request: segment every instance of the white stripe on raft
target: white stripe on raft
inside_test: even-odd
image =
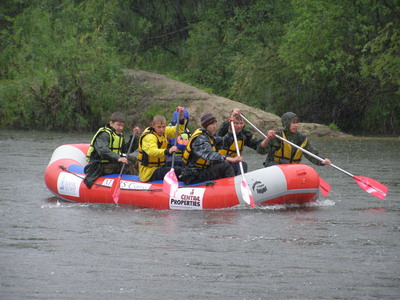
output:
[[[86,154],[84,153],[78,148],[73,145],[63,145],[59,147],[53,152],[53,153],[49,163],[48,165],[49,165],[58,160],[63,159],[71,159],[75,160],[82,165],[86,165],[87,164],[86,159]]]

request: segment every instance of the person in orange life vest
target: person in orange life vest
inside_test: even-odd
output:
[[[240,109],[236,108],[232,112],[231,116],[228,120],[223,122],[219,128],[217,134],[219,136],[224,136],[228,131],[231,126],[230,121],[232,120],[234,123],[235,131],[237,135],[238,144],[241,155],[243,151],[243,147],[246,146],[253,149],[253,150],[257,150],[263,139],[256,138],[254,134],[248,130],[244,128],[245,124],[243,118],[239,115],[241,115]],[[237,152],[235,143],[233,143],[226,148],[218,150],[220,153],[226,155],[233,157],[237,157]],[[236,175],[239,175],[241,171],[238,162],[232,164]],[[244,172],[246,173],[248,168],[247,163],[242,161]]]
[[[86,175],[84,182],[89,189],[90,189],[97,178],[103,175],[118,173],[121,172],[122,164],[126,164],[124,171],[125,174],[137,175],[138,173],[137,161],[136,157],[129,156],[129,159],[122,154],[127,152],[133,136],[132,134],[128,143],[126,142],[122,134],[122,132],[125,126],[125,118],[122,113],[116,112],[111,115],[109,123],[98,130],[92,139],[91,144],[88,150],[87,155],[88,165],[85,166],[84,171]],[[139,127],[136,126],[132,129],[135,134],[135,139],[132,146],[131,152],[133,152],[137,149],[140,131]]]
[[[173,119],[169,125],[167,125],[171,127],[174,126],[180,121],[181,126],[183,123],[184,127],[184,130],[182,134],[178,135],[177,139],[175,137],[168,139],[168,141],[169,147],[174,145],[175,143],[175,139],[177,140],[176,143],[178,150],[179,151],[175,152],[174,166],[182,166],[182,154],[185,148],[189,141],[191,134],[190,129],[189,131],[188,125],[190,117],[189,118],[189,113],[185,107],[184,110],[184,118],[181,120],[179,120],[179,111],[175,111],[173,115]],[[168,155],[166,158],[166,164],[167,166],[171,166],[172,162],[172,155]]]
[[[140,181],[145,182],[149,181],[162,180],[167,173],[169,172],[171,168],[166,166],[166,156],[178,151],[177,146],[168,147],[168,139],[175,137],[176,131],[176,127],[177,125],[179,130],[178,134],[182,133],[184,129],[184,125],[178,124],[172,127],[167,127],[165,116],[157,115],[153,118],[152,125],[144,130],[139,140],[139,152],[138,156],[139,164],[139,175]],[[180,121],[184,116],[184,107],[177,107],[177,111],[179,111],[179,115]],[[181,170],[180,166],[173,167],[177,177],[179,177]]]
[[[201,117],[201,124],[202,128],[198,128],[192,135],[183,153],[182,158],[184,165],[182,171],[182,179],[186,185],[188,185],[200,182],[235,176],[235,173],[231,163],[236,162],[243,161],[242,157],[232,157],[221,154],[217,151],[226,145],[230,145],[234,140],[232,132],[230,131],[223,137],[216,136],[217,126],[217,121],[214,115],[207,113]]]
[[[292,112],[288,112],[283,115],[281,119],[283,127],[283,130],[279,130],[275,132],[275,130],[268,130],[268,138],[261,143],[257,153],[268,154],[263,166],[267,167],[279,164],[297,164],[301,163],[303,152],[287,143],[275,137],[276,134],[293,143],[318,156],[318,152],[311,144],[308,137],[298,131],[298,126],[299,124],[297,115]],[[312,163],[320,166],[328,164],[332,162],[326,157],[322,162],[304,153],[304,156]]]

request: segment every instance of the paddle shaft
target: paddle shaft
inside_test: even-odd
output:
[[[293,146],[307,154],[322,162],[325,160],[316,155],[289,141],[278,135],[276,135],[277,138]],[[335,165],[331,163],[330,166],[331,166],[342,172],[351,177],[354,177],[354,175],[346,171]]]
[[[237,154],[240,158],[240,152],[239,148],[236,134],[234,124],[233,122],[229,122],[231,123],[232,131],[234,138],[235,145],[236,147]],[[245,179],[244,175],[244,171],[242,162],[239,162],[239,164],[241,172],[243,179]]]
[[[126,154],[126,158],[128,159],[129,154],[132,148],[133,144],[134,141],[136,136],[136,132],[134,131],[132,136],[130,144],[128,150]],[[123,163],[120,173],[119,172],[119,177],[121,177],[125,166],[125,163]]]
[[[180,120],[179,119],[175,126],[176,127],[175,132],[175,137],[174,146],[176,146],[177,142],[179,128],[179,124]],[[171,170],[174,166],[175,158],[175,151],[172,155]]]
[[[309,155],[322,162],[325,160],[316,155],[289,141],[278,135],[276,135],[277,138],[291,145]],[[256,130],[263,136],[266,138],[269,138],[253,124],[241,114],[241,117],[247,122]],[[351,177],[354,177],[354,175],[350,173],[331,163],[330,166],[331,166],[342,172]]]
[[[123,171],[125,167],[125,163],[123,163],[120,173],[117,179],[114,183],[113,191],[112,196],[115,203],[118,204],[119,197],[120,191],[120,183],[122,176]],[[130,151],[131,151],[133,144],[134,141],[136,136],[136,132],[134,131],[132,136],[130,144],[126,155],[126,159],[128,160]],[[129,164],[129,161],[128,162]]]
[[[239,165],[242,176],[241,189],[243,200],[248,204],[253,207],[255,207],[253,196],[250,190],[245,177],[244,174],[243,166],[242,162],[239,162]],[[238,144],[237,137],[234,125],[234,122],[230,121],[231,125],[232,133],[234,137],[235,145],[237,153],[237,154],[240,158],[240,152]]]

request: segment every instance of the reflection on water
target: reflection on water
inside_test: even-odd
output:
[[[370,208],[361,210],[362,212],[369,213],[380,214],[389,212],[389,210],[383,207],[372,207],[374,208]]]
[[[43,174],[53,150],[61,144],[88,142],[92,135],[2,131],[0,135],[0,170],[2,181],[0,200],[1,223],[0,242],[1,293],[3,299],[123,299],[287,299],[372,299],[396,299],[400,295],[399,280],[400,206],[398,140],[312,140],[315,146],[338,166],[358,176],[366,176],[390,186],[386,200],[380,200],[363,191],[352,178],[330,167],[315,167],[317,171],[331,186],[330,195],[306,206],[278,206],[254,208],[244,205],[228,209],[203,211],[160,211],[133,207],[98,204],[84,204],[61,201],[51,195],[44,185]],[[264,157],[247,149],[244,154],[251,170],[261,167]]]

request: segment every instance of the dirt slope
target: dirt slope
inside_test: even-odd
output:
[[[143,127],[149,125],[150,118],[143,115],[143,111],[154,110],[157,109],[157,113],[164,114],[169,122],[172,117],[173,106],[180,105],[186,107],[190,114],[191,129],[199,127],[200,121],[200,117],[207,112],[211,112],[216,116],[219,123],[226,119],[230,114],[233,108],[239,108],[242,112],[250,121],[264,132],[270,129],[277,129],[281,128],[281,122],[280,117],[229,99],[210,94],[197,88],[169,78],[163,75],[137,70],[127,70],[128,74],[132,77],[137,90],[136,95],[140,102],[140,106],[144,110],[140,112],[131,112],[130,116],[137,120],[141,120],[140,125]],[[332,130],[326,126],[313,123],[301,123],[301,131],[310,136],[329,137],[344,137],[348,135]]]

